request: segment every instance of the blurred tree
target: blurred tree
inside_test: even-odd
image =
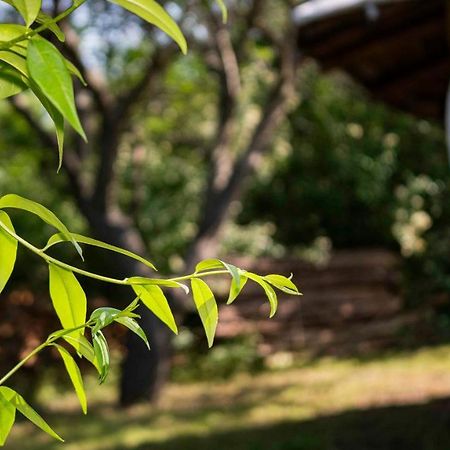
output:
[[[232,203],[241,196],[248,178],[258,168],[275,132],[295,101],[294,89],[298,62],[294,29],[291,19],[292,6],[289,1],[245,0],[230,5],[229,26],[222,23],[219,11],[211,12],[209,5],[193,2],[165,3],[173,17],[179,17],[190,46],[190,56],[181,62],[176,56],[177,50],[162,34],[133,19],[122,20],[125,14],[107,2],[93,1],[79,10],[72,20],[62,24],[67,37],[65,44],[53,43],[79,68],[88,86],[76,85],[76,96],[80,114],[89,138],[88,144],[75,135],[69,137],[62,166],[67,177],[67,188],[95,237],[144,255],[148,249],[147,238],[141,226],[148,211],[142,209],[142,192],[146,184],[142,169],[145,151],[145,140],[139,138],[143,114],[161,115],[161,136],[174,114],[178,120],[176,104],[167,109],[169,90],[162,81],[171,74],[175,77],[177,72],[193,76],[208,96],[207,105],[204,96],[186,97],[191,106],[178,125],[174,146],[197,149],[195,156],[207,168],[199,182],[198,192],[201,196],[190,247],[183,256],[185,267],[190,270],[196,260],[210,256],[215,252],[224,223],[233,214]],[[168,329],[146,310],[141,310],[142,324],[152,344],[152,353],[148,354],[143,344],[131,335],[123,368],[121,404],[131,404],[144,394],[154,399],[167,375],[170,346]],[[46,128],[45,117],[35,111],[26,96],[12,98],[11,103],[37,133],[44,147],[55,147],[54,139]],[[142,270],[128,260],[112,258],[104,263],[119,276],[135,274]],[[128,178],[134,185],[124,194],[121,168],[127,154],[130,158]],[[164,152],[164,142],[160,148],[152,148],[150,158]],[[60,0],[48,1],[49,7],[58,12]],[[45,177],[54,177],[52,171],[45,168]],[[164,167],[170,179],[170,168]],[[205,78],[194,77],[200,72]],[[100,66],[92,61],[103,61]],[[199,111],[203,103],[206,110]]]
[[[304,257],[305,249],[326,240],[329,247],[342,249],[376,247],[391,248],[402,253],[405,258],[405,293],[410,305],[422,304],[437,294],[448,294],[450,283],[448,260],[449,245],[448,234],[450,219],[449,201],[450,183],[444,132],[441,126],[390,109],[369,99],[367,93],[341,72],[325,76],[315,64],[304,64],[299,79],[301,90],[301,100],[286,122],[283,133],[276,143],[271,157],[266,160],[243,200],[245,206],[237,221],[242,226],[257,222],[273,224],[272,239],[292,254],[299,253]]]

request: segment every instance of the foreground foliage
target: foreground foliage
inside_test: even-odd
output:
[[[139,277],[118,279],[94,273],[64,262],[50,255],[49,250],[60,243],[69,242],[83,260],[82,244],[98,247],[132,258],[151,269],[156,270],[151,262],[132,252],[82,235],[71,233],[64,223],[51,211],[42,205],[18,195],[8,194],[0,198],[0,292],[4,289],[14,269],[19,244],[43,259],[49,268],[49,288],[53,306],[63,328],[53,333],[0,379],[0,445],[4,444],[14,423],[18,411],[42,430],[58,440],[63,440],[20,394],[4,384],[22,367],[44,349],[55,348],[60,356],[77,395],[83,412],[87,413],[87,402],[81,373],[76,360],[68,350],[73,349],[79,357],[87,360],[96,368],[101,384],[106,380],[110,365],[110,356],[107,342],[102,330],[114,322],[121,324],[137,335],[151,348],[147,338],[136,319],[140,318],[134,311],[141,304],[148,308],[176,334],[178,330],[169,304],[162,288],[183,288],[187,294],[191,290],[184,282],[190,283],[194,301],[207,336],[208,345],[212,346],[218,319],[218,310],[214,295],[203,277],[230,274],[231,282],[228,303],[233,303],[249,279],[259,284],[266,294],[270,304],[270,317],[276,313],[277,304],[276,288],[293,295],[299,295],[298,289],[289,278],[276,274],[261,276],[241,269],[217,259],[209,259],[198,263],[193,274],[168,279]],[[0,100],[30,89],[46,110],[54,123],[59,147],[59,168],[63,162],[64,124],[68,124],[86,141],[86,136],[76,108],[72,77],[77,77],[84,83],[83,77],[75,66],[63,56],[55,46],[40,34],[50,30],[61,42],[66,38],[57,24],[87,1],[77,0],[65,10],[53,18],[41,12],[42,0],[6,0],[23,18],[25,25],[11,24],[0,24]],[[98,308],[87,318],[87,297],[76,276],[78,275],[113,284],[129,286],[135,299],[124,310],[108,307]],[[185,54],[187,48],[185,38],[178,27],[161,6],[152,0],[112,0],[117,4],[164,31],[176,42]],[[25,211],[36,216],[58,232],[48,239],[46,247],[39,248],[16,232],[10,217],[6,211],[10,209]],[[223,2],[219,2],[225,20],[226,12]]]
[[[229,274],[231,281],[228,305],[236,299],[249,279],[263,287],[271,306],[270,317],[275,314],[277,307],[277,297],[274,287],[292,295],[299,295],[298,289],[290,279],[276,274],[261,276],[238,268],[219,259],[209,259],[198,263],[193,274],[167,279],[139,277],[116,279],[90,272],[68,264],[49,255],[48,250],[59,243],[70,242],[83,259],[83,254],[80,244],[91,245],[122,254],[156,270],[152,263],[133,253],[85,236],[72,233],[52,212],[40,204],[16,195],[10,194],[0,198],[0,252],[2,259],[0,274],[0,292],[4,288],[14,268],[19,243],[49,264],[49,289],[54,309],[64,329],[51,334],[45,342],[38,346],[0,380],[1,429],[0,443],[4,444],[15,419],[16,409],[37,426],[57,439],[62,440],[19,394],[3,384],[24,364],[44,349],[54,347],[58,350],[79,399],[83,412],[87,413],[87,403],[80,371],[76,362],[66,348],[60,345],[60,341],[66,342],[75,350],[80,358],[85,358],[97,369],[100,382],[104,382],[109,372],[110,358],[107,342],[102,330],[113,322],[119,323],[135,333],[150,347],[145,334],[136,320],[139,316],[134,311],[140,303],[146,306],[174,332],[179,333],[170,307],[162,288],[183,288],[187,294],[191,289],[183,282],[190,282],[194,302],[202,322],[210,348],[213,344],[218,318],[218,309],[213,293],[203,278],[208,276]],[[87,298],[75,274],[114,284],[130,286],[136,297],[125,310],[108,307],[97,308],[87,319]],[[10,217],[3,209],[19,209],[35,215],[60,232],[50,237],[46,246],[40,249],[16,233]],[[90,338],[84,336],[88,330]]]

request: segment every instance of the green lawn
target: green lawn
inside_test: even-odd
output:
[[[46,407],[45,415],[58,432],[67,440],[66,445],[54,442],[28,424],[23,422],[15,428],[6,448],[20,450],[49,450],[63,448],[70,450],[146,450],[378,450],[413,450],[450,449],[450,346],[442,346],[366,361],[324,359],[307,366],[256,375],[240,375],[227,382],[176,384],[169,385],[159,407],[139,406],[127,411],[116,408],[113,384],[91,389],[91,407],[87,416],[82,416],[72,395],[60,396]],[[41,395],[46,400],[54,394],[47,388]]]

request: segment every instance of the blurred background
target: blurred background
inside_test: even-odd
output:
[[[49,352],[31,361],[13,382],[44,414],[68,443],[58,444],[26,423],[18,423],[8,443],[10,449],[144,449],[310,450],[449,449],[450,443],[450,176],[445,134],[447,90],[450,77],[448,1],[442,0],[308,0],[300,3],[283,0],[235,0],[228,2],[229,20],[224,26],[217,4],[192,0],[162,3],[179,23],[189,42],[189,54],[184,57],[166,37],[105,0],[89,0],[63,27],[68,37],[65,44],[55,42],[80,69],[89,86],[76,85],[77,104],[90,141],[86,143],[69,133],[63,168],[57,175],[57,152],[49,121],[29,93],[0,104],[0,194],[16,193],[43,203],[57,213],[71,229],[135,251],[151,259],[164,275],[190,271],[198,259],[217,255],[239,266],[263,273],[292,273],[304,296],[300,298],[281,297],[278,315],[270,321],[262,293],[250,285],[232,306],[221,305],[217,342],[209,351],[197,316],[187,300],[172,299],[182,331],[175,338],[149,313],[144,313],[142,324],[149,334],[152,352],[117,328],[111,331],[115,371],[106,384],[99,387],[94,373],[85,370],[91,411],[83,417],[56,355]],[[21,251],[17,268],[0,301],[0,371],[6,371],[58,326],[47,293],[47,268],[31,254]],[[117,276],[146,273],[132,262],[102,252],[87,255],[87,268]],[[128,292],[83,280],[92,309],[102,305],[125,306],[130,300]],[[51,230],[18,213],[13,216],[18,232],[37,244],[45,243]],[[49,12],[57,12],[70,4],[63,0],[43,1]],[[214,282],[219,301],[226,297],[225,279]],[[14,18],[11,7],[1,7],[2,20]],[[79,265],[69,247],[61,256]]]

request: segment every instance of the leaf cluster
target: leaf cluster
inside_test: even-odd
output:
[[[150,344],[138,321],[139,315],[134,312],[139,305],[146,307],[177,335],[178,329],[173,313],[163,289],[183,289],[187,295],[191,290],[194,303],[204,328],[209,348],[213,344],[219,316],[217,303],[214,294],[204,278],[216,275],[229,275],[231,280],[227,304],[234,303],[249,279],[262,287],[270,304],[270,318],[275,314],[278,304],[275,288],[291,295],[301,295],[296,286],[288,277],[275,274],[263,276],[244,270],[218,259],[207,259],[197,264],[194,273],[174,278],[152,278],[132,276],[122,279],[109,278],[68,264],[49,255],[48,250],[54,246],[65,242],[70,243],[79,256],[83,258],[82,245],[94,246],[129,257],[154,270],[155,266],[148,260],[127,250],[84,236],[70,232],[64,223],[51,211],[44,206],[18,195],[9,194],[0,198],[0,292],[4,289],[14,269],[19,244],[42,258],[49,267],[49,290],[53,306],[63,328],[53,334],[43,343],[0,380],[0,387],[30,358],[47,347],[55,347],[60,355],[80,402],[83,412],[87,412],[87,402],[80,370],[76,361],[67,348],[55,341],[62,339],[81,358],[87,359],[98,371],[100,383],[104,382],[109,372],[110,360],[108,344],[102,330],[113,323],[118,323],[139,336],[150,349]],[[105,282],[129,286],[135,298],[128,307],[122,310],[110,307],[97,308],[87,319],[88,299],[77,277],[81,275]],[[43,248],[39,248],[16,233],[13,223],[5,209],[17,209],[36,216],[56,230]],[[8,424],[8,432],[13,424],[16,410],[21,412],[40,428],[59,439],[58,435],[30,408],[20,395],[5,387],[0,391],[1,401],[0,413],[6,417],[1,422]],[[0,442],[5,442],[8,433],[5,432]]]
[[[209,347],[213,345],[218,319],[218,306],[212,291],[204,279],[210,276],[230,275],[231,279],[228,304],[234,302],[249,279],[261,286],[270,302],[270,317],[275,314],[278,303],[275,289],[294,295],[301,295],[290,278],[275,274],[263,276],[249,272],[217,259],[210,259],[200,262],[192,274],[172,278],[140,277],[134,276],[118,279],[90,272],[51,256],[48,252],[51,247],[68,242],[83,261],[83,245],[93,246],[131,258],[155,271],[153,263],[130,251],[73,232],[51,211],[40,204],[15,194],[0,196],[0,293],[4,289],[10,278],[15,266],[19,244],[41,258],[48,267],[50,295],[53,307],[63,328],[51,335],[0,379],[0,445],[4,444],[14,423],[17,411],[55,439],[63,440],[24,399],[21,395],[4,384],[27,362],[46,348],[54,348],[59,354],[77,395],[83,412],[87,413],[87,402],[82,376],[76,359],[85,358],[97,369],[100,383],[104,382],[108,375],[110,364],[109,348],[103,330],[113,323],[118,323],[140,337],[150,349],[150,344],[138,321],[139,315],[135,313],[138,306],[147,308],[174,332],[178,333],[177,324],[163,289],[181,289],[188,294],[192,290],[193,299],[205,331]],[[85,83],[82,74],[59,50],[55,45],[41,35],[45,31],[52,32],[59,41],[64,41],[65,37],[58,24],[88,0],[74,0],[68,8],[55,17],[51,17],[42,12],[42,0],[2,0],[16,9],[25,24],[0,24],[0,99],[5,99],[28,89],[34,94],[48,113],[55,126],[59,151],[59,168],[63,160],[64,130],[66,122],[85,140],[86,135],[78,115],[73,86],[74,77]],[[79,275],[107,283],[129,286],[134,299],[127,308],[122,310],[110,307],[95,309],[88,318],[88,298],[79,280]],[[153,0],[106,0],[115,3],[165,32],[178,44],[184,54],[187,49],[185,38],[177,25],[161,6]],[[41,249],[17,233],[8,212],[10,208],[34,215],[56,231]],[[219,6],[226,21],[226,8],[221,0]]]

